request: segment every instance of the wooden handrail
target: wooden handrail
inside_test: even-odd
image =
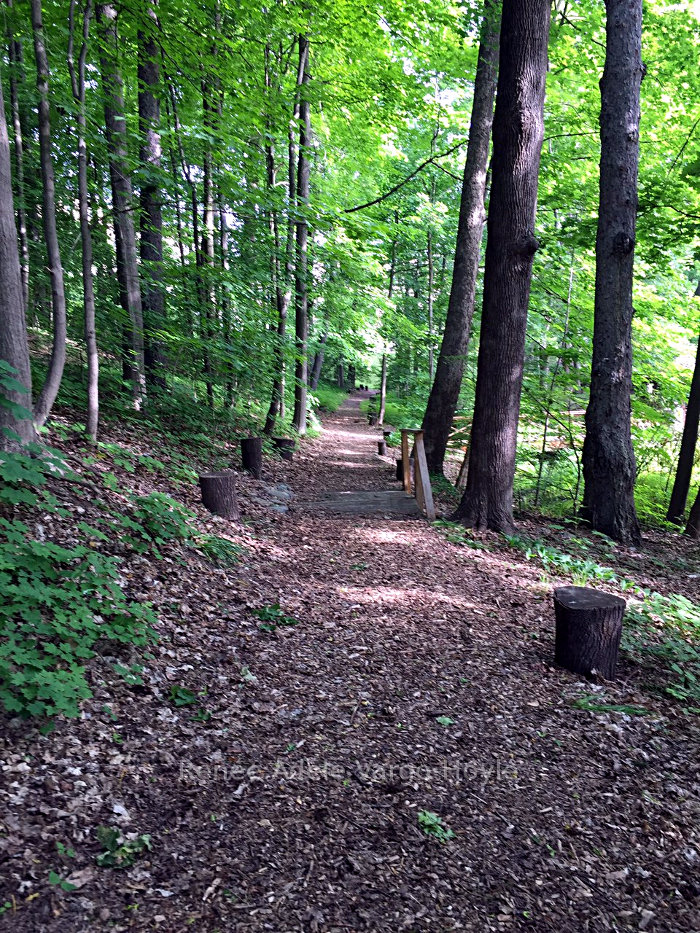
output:
[[[413,435],[415,463],[415,490],[417,502],[429,521],[435,521],[436,517],[424,444],[424,432],[419,429],[401,429],[404,487],[407,494],[411,494],[411,485],[409,450],[409,435]]]

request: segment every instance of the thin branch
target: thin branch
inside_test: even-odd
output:
[[[463,140],[446,151],[442,153],[434,155],[427,159],[405,178],[386,192],[374,199],[365,203],[344,210],[343,213],[348,214],[373,206],[389,198],[414,178],[429,165],[435,163],[437,160],[448,156],[466,144],[468,140]]]

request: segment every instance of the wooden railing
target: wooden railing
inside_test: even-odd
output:
[[[404,489],[408,496],[412,494],[412,484],[410,464],[410,449],[409,434],[413,437],[415,465],[415,496],[419,506],[430,522],[434,521],[436,517],[424,445],[424,432],[420,430],[401,429],[401,444],[403,467],[403,481]]]

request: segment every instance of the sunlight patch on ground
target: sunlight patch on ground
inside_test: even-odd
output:
[[[380,528],[356,528],[353,533],[353,539],[363,539],[373,544],[400,544],[406,546],[416,547],[415,537],[406,532]]]

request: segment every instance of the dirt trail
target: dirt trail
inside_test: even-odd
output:
[[[291,511],[256,532],[249,559],[232,570],[189,575],[176,614],[162,613],[170,632],[137,700],[125,689],[114,725],[101,716],[99,692],[83,733],[65,729],[63,752],[42,737],[22,751],[33,756],[29,785],[38,805],[49,807],[37,822],[53,820],[90,860],[95,824],[116,821],[126,831],[152,834],[154,845],[147,861],[121,872],[94,871],[84,888],[68,896],[38,899],[11,919],[14,930],[319,931],[528,930],[567,932],[649,929],[670,933],[700,929],[698,874],[697,730],[690,720],[589,713],[570,704],[592,688],[552,666],[551,592],[532,567],[514,564],[501,552],[457,548],[422,519],[343,516],[305,511],[304,503],[331,491],[395,488],[390,464],[375,455],[377,431],[366,428],[355,397],[326,422],[322,436],[304,443],[293,464],[275,470],[296,493]],[[165,701],[171,682],[206,691],[207,722],[193,722],[190,710],[174,709]],[[297,623],[262,632],[250,609],[276,603]],[[436,813],[449,837],[444,843],[423,829]],[[44,784],[43,767],[54,773],[65,763],[57,791]],[[165,588],[183,569],[162,570]],[[17,858],[16,878],[29,871]],[[109,745],[113,731],[120,731],[120,745]]]

